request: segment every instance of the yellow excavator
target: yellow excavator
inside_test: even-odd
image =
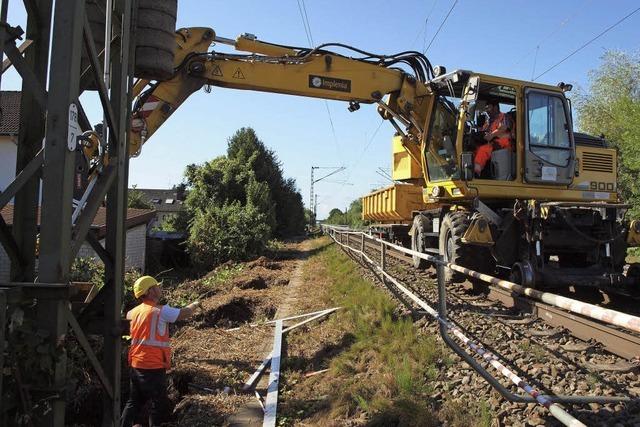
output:
[[[412,198],[421,197],[417,207],[400,215],[410,223],[407,232],[413,249],[422,252],[435,249],[453,263],[511,279],[529,287],[574,286],[588,286],[630,295],[638,292],[640,275],[638,264],[625,265],[627,247],[640,245],[640,222],[624,218],[628,206],[618,200],[615,150],[607,147],[604,140],[572,132],[571,105],[565,96],[571,85],[554,86],[487,75],[466,70],[446,71],[444,67],[434,67],[421,52],[407,51],[391,55],[376,54],[338,43],[324,44],[311,49],[264,42],[247,33],[234,40],[218,36],[211,28],[185,28],[177,31],[173,77],[165,81],[140,80],[135,83],[130,136],[130,156],[138,156],[144,144],[191,94],[204,87],[215,86],[345,101],[353,113],[363,104],[376,104],[378,113],[395,128],[393,179],[421,188]],[[474,173],[474,152],[483,144],[486,116],[483,112],[488,104],[496,105],[509,118],[512,147],[495,147],[482,173]],[[85,154],[96,162],[96,147],[88,143]],[[224,53],[216,48],[226,44],[243,53]],[[445,272],[448,283],[463,280],[451,271]],[[416,257],[415,266],[424,267],[424,262]]]

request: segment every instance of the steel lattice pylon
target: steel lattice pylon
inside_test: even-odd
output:
[[[105,396],[103,425],[118,425],[120,413],[121,337],[121,308],[124,268],[125,220],[128,166],[127,148],[133,66],[136,0],[94,0],[90,6],[101,8],[106,17],[107,40],[111,40],[110,75],[104,82],[104,51],[100,52],[86,12],[89,3],[84,0],[59,0],[54,11],[52,0],[25,1],[28,18],[26,36],[31,42],[23,56],[15,41],[22,31],[6,22],[9,0],[3,0],[0,16],[0,45],[4,44],[4,53],[22,77],[21,119],[17,151],[16,178],[0,195],[0,208],[14,200],[12,229],[0,218],[0,242],[11,259],[11,283],[0,283],[0,343],[4,343],[6,305],[29,299],[34,301],[34,308],[27,313],[39,328],[48,332],[47,343],[54,348],[63,347],[66,335],[71,331],[86,354],[103,386]],[[105,142],[112,162],[100,170],[79,206],[74,207],[74,188],[76,156],[82,148],[74,132],[92,129],[78,97],[91,86],[98,91],[108,127],[108,136]],[[105,284],[89,305],[73,311],[68,299],[73,290],[69,282],[70,267],[80,246],[86,240],[100,256],[105,265]],[[53,364],[49,387],[34,390],[20,389],[29,394],[24,411],[34,409],[27,404],[35,402],[52,410],[34,414],[36,425],[60,426],[65,425],[66,357],[63,351]],[[106,200],[107,214],[106,248],[102,246],[89,230],[94,214]],[[99,360],[86,338],[89,334],[102,335],[104,342],[103,358]],[[84,51],[90,65],[81,68],[81,57]],[[0,400],[0,416],[7,415]],[[0,368],[5,366],[0,351]]]

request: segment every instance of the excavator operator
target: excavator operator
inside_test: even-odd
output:
[[[479,177],[489,161],[490,161],[492,152],[496,149],[512,149],[512,131],[513,127],[511,120],[507,114],[500,112],[499,104],[497,100],[488,100],[486,104],[485,111],[489,117],[481,129],[485,133],[483,138],[487,142],[477,147],[474,154],[474,172]]]

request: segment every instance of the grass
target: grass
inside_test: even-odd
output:
[[[489,427],[492,425],[493,415],[489,405],[485,400],[475,401],[463,401],[455,399],[446,399],[439,412],[439,418],[446,425],[452,427],[467,427],[471,426],[482,427]]]
[[[305,425],[319,425],[338,426],[342,425],[391,426],[432,426],[437,425],[490,427],[493,415],[490,405],[479,398],[464,402],[447,396],[444,401],[434,399],[436,379],[453,363],[449,353],[435,337],[416,327],[411,318],[400,314],[398,303],[385,292],[363,277],[359,268],[335,245],[327,246],[327,239],[315,239],[309,243],[318,251],[305,264],[303,278],[308,285],[306,292],[319,300],[324,307],[339,306],[343,307],[319,326],[287,337],[288,352],[284,359],[285,367],[281,389],[283,400],[279,410],[278,426]],[[318,342],[323,341],[327,345],[328,340],[343,342],[340,350],[315,365],[315,370],[329,366],[329,371],[321,376],[305,378],[303,372],[311,370],[310,358],[319,353]],[[331,338],[326,331],[333,331]],[[336,337],[350,337],[345,340]]]
[[[315,269],[322,266],[328,286],[326,297],[327,302],[344,308],[329,320],[330,326],[350,333],[353,337],[349,346],[330,361],[328,374],[323,379],[331,384],[325,387],[330,391],[327,417],[333,419],[365,416],[370,426],[402,425],[411,426],[429,426],[438,424],[433,414],[430,399],[432,392],[430,382],[437,377],[439,363],[446,358],[441,347],[433,337],[421,334],[410,318],[397,315],[398,305],[385,293],[363,278],[355,265],[334,245],[321,250],[308,262]]]
[[[548,353],[540,344],[534,343],[528,339],[524,339],[518,343],[518,346],[523,352],[531,354],[535,356],[536,360],[543,360],[547,357]]]

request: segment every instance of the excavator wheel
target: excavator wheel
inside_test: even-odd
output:
[[[411,236],[411,250],[422,253],[426,253],[425,249],[428,247],[426,234],[429,227],[429,221],[425,216],[421,215],[414,216],[413,225],[413,232]],[[412,258],[414,267],[423,270],[428,268],[431,264],[425,259],[414,256]]]
[[[447,213],[442,220],[439,235],[439,250],[445,261],[477,271],[486,273],[491,272],[492,268],[493,259],[490,253],[486,248],[464,244],[462,239],[470,223],[470,214],[464,211],[453,211]],[[444,276],[445,284],[462,283],[468,278],[465,275],[444,267]]]

